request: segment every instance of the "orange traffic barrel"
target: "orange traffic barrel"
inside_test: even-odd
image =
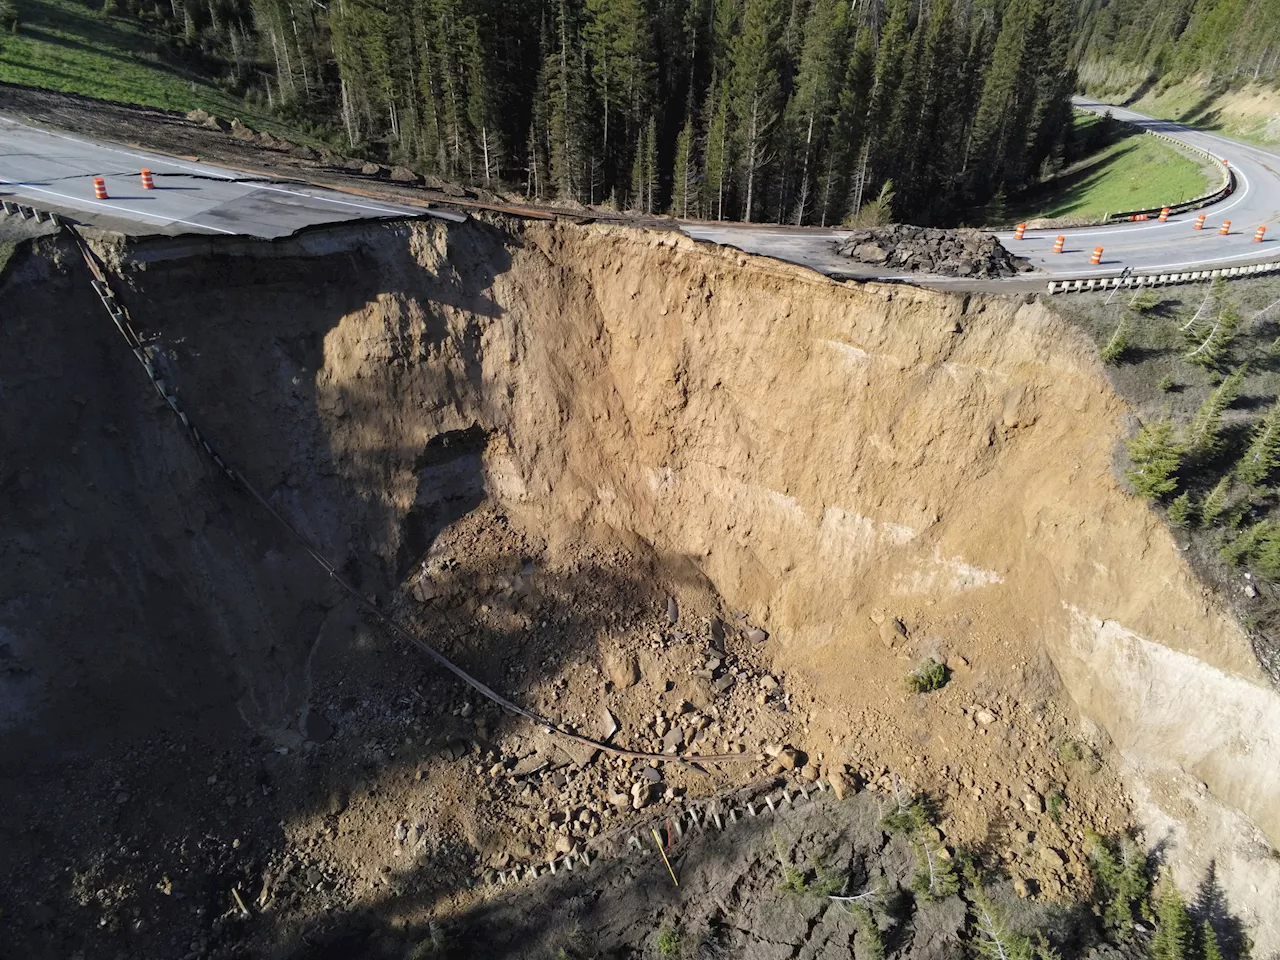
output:
[[[93,178],[95,198],[99,200],[105,200],[109,198],[104,178],[99,176]]]
[[[147,190],[151,190],[155,189],[153,178],[151,171],[145,168],[141,170],[141,181],[143,189]]]
[[[1263,242],[1266,230],[1266,225],[1262,225],[1258,227],[1253,239],[1256,242]]]
[[[1014,239],[1019,240],[1024,239],[1026,228],[1026,222],[1017,224],[1014,235]]]
[[[1232,221],[1228,220],[1224,221],[1220,229],[1219,234],[1225,236],[1229,234]]]
[[[1066,237],[1060,234],[1056,239],[1053,249],[1053,253],[1058,254],[1063,253]]]
[[[1101,246],[1096,247],[1092,256],[1091,255],[1090,264],[1097,265],[1101,263],[1104,248]]]
[[[1163,207],[1159,216],[1159,222],[1167,222],[1171,209],[1169,206]]]
[[[1204,228],[1207,215],[1201,213],[1197,218],[1194,225],[1194,229],[1199,230],[1203,230]]]

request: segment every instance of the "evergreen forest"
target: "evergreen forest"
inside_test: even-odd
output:
[[[104,0],[106,14],[151,22],[182,61],[220,72],[223,87],[358,155],[400,163],[439,178],[524,194],[534,201],[610,205],[620,209],[698,218],[826,225],[902,220],[930,226],[994,222],[1009,203],[1080,155],[1070,103],[1082,64],[1109,64],[1146,75],[1215,68],[1232,78],[1274,80],[1280,67],[1280,4],[1273,0]]]

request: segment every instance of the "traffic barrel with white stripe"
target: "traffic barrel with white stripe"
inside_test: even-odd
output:
[[[1162,209],[1158,219],[1162,223],[1167,222],[1169,216],[1171,211],[1171,207],[1165,206]]]
[[[1014,235],[1014,240],[1023,240],[1027,226],[1025,222],[1017,224]]]
[[[1199,214],[1194,225],[1194,229],[1203,231],[1207,217],[1206,214]]]
[[[1101,246],[1097,246],[1089,262],[1093,265],[1099,265],[1101,262],[1104,248]]]
[[[1266,225],[1260,225],[1257,230],[1253,239],[1254,242],[1263,242],[1266,231]]]
[[[1228,220],[1224,221],[1219,231],[1219,235],[1225,236],[1229,234],[1232,221]]]
[[[155,189],[153,178],[151,171],[145,168],[141,170],[141,183],[144,190],[151,190]]]
[[[1056,239],[1053,249],[1053,254],[1059,254],[1063,253],[1066,237],[1060,234]]]
[[[106,187],[104,177],[98,176],[93,178],[94,191],[96,199],[101,200],[110,199]]]

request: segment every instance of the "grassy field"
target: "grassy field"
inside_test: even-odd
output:
[[[1209,179],[1202,164],[1164,142],[1133,132],[1075,163],[1013,210],[1018,220],[1071,218],[1086,222],[1099,220],[1109,213],[1173,204],[1202,194],[1208,189]],[[1077,132],[1084,137],[1093,125],[1103,121],[1092,114],[1077,117]]]
[[[1280,145],[1280,89],[1256,84],[1229,86],[1195,76],[1167,86],[1145,82],[1133,82],[1131,77],[1120,76],[1112,83],[1101,82],[1091,91],[1106,103],[1123,103],[1140,113],[1185,124],[1192,127],[1221,133],[1232,138],[1262,146]]]
[[[290,137],[289,129],[262,111],[252,109],[245,101],[186,68],[164,49],[162,37],[133,20],[102,16],[97,7],[72,0],[18,0],[21,25],[18,34],[0,36],[0,81],[183,112],[199,107],[224,118],[238,117],[253,127]]]

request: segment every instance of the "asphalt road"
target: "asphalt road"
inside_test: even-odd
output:
[[[1114,107],[1076,98],[1076,106],[1100,112],[1111,110],[1114,117],[1212,152],[1229,162],[1237,177],[1237,190],[1222,202],[1198,211],[1176,215],[1163,224],[1153,221],[1029,232],[1018,242],[1010,232],[997,234],[1010,251],[1031,261],[1038,273],[1003,282],[1012,285],[1040,284],[1049,279],[1114,276],[1128,266],[1139,272],[1179,271],[1241,265],[1280,258],[1280,153]],[[834,253],[835,242],[849,235],[842,230],[700,223],[681,225],[688,236],[807,266],[824,273],[877,279],[921,281],[921,276],[860,266]],[[932,284],[962,288],[990,287],[993,282],[929,278]],[[1051,250],[1058,235],[1067,236],[1064,253],[1055,256]],[[1263,243],[1252,242],[1256,228],[1266,224],[1269,234]],[[1088,261],[1097,246],[1103,246],[1102,264],[1094,267]],[[1205,229],[1198,231],[1192,227],[1199,212],[1208,214]],[[1223,237],[1218,232],[1224,220],[1232,221],[1231,233]]]
[[[73,220],[131,233],[196,233],[246,235],[264,238],[284,237],[306,226],[357,219],[430,215],[452,220],[465,219],[461,214],[378,201],[289,181],[270,180],[203,163],[185,161],[33,126],[0,116],[0,198],[18,200],[40,208],[57,211]],[[95,199],[93,177],[103,176],[109,197],[105,200]],[[143,190],[140,177],[142,167],[153,172],[155,190]]]
[[[0,115],[0,198],[10,197],[62,213],[78,221],[132,233],[198,233],[280,237],[306,226],[357,219],[429,214],[454,221],[465,218],[456,212],[380,201],[290,181],[256,177],[206,163],[187,161],[38,127]],[[831,275],[921,282],[964,289],[1038,285],[1049,279],[1113,276],[1126,266],[1141,271],[1174,271],[1239,265],[1280,257],[1280,153],[1077,98],[1077,106],[1100,111],[1110,109],[1117,118],[1176,138],[1228,159],[1239,180],[1233,196],[1201,211],[1209,215],[1205,230],[1192,229],[1196,213],[1177,214],[1168,221],[1028,232],[1021,242],[1001,233],[1004,244],[1037,267],[1037,272],[1004,282],[927,278],[860,266],[835,254],[836,241],[848,235],[844,231],[762,225],[687,223],[680,228],[690,236],[810,267]],[[138,173],[144,166],[154,173],[156,190],[143,190]],[[92,177],[104,176],[109,199],[95,199]],[[1050,252],[1058,233],[1068,237],[1064,254]],[[1264,243],[1253,243],[1254,230],[1265,223],[1270,234]],[[1091,266],[1088,259],[1096,246],[1104,247],[1102,265]],[[1232,221],[1231,234],[1220,237],[1218,228],[1226,218]]]

